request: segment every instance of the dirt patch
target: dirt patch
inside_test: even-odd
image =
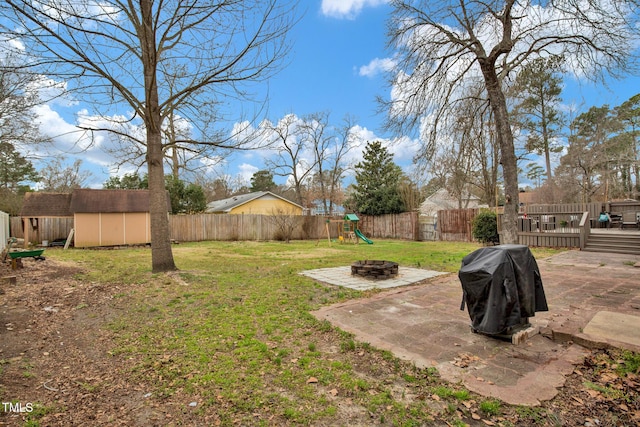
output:
[[[51,260],[39,261],[24,259],[24,269],[12,271],[7,264],[0,264],[0,277],[16,276],[15,285],[0,281],[0,363],[0,426],[20,426],[30,419],[45,425],[65,426],[78,425],[119,425],[134,426],[173,425],[215,425],[219,423],[214,406],[201,410],[188,404],[199,399],[180,391],[170,396],[155,397],[153,388],[142,379],[132,380],[128,376],[136,362],[113,352],[117,330],[109,325],[118,322],[130,307],[124,295],[141,285],[103,285],[76,279],[82,270],[78,265]],[[408,386],[399,381],[397,361],[381,357],[380,353],[357,350],[343,353],[338,335],[327,332],[318,342],[319,350],[324,354],[345,360],[367,384],[384,377],[396,401],[409,404],[413,400],[430,401],[434,410],[433,425],[451,425],[451,418],[457,418],[468,425],[637,425],[640,421],[640,380],[637,371],[624,376],[618,375],[619,354],[601,351],[592,353],[571,375],[557,397],[537,408],[517,408],[503,405],[499,414],[489,416],[481,411],[481,400],[477,396],[465,401],[443,401],[428,387]],[[360,405],[351,394],[317,386],[337,408],[336,421],[350,425],[385,425],[385,421]],[[286,424],[286,420],[277,417],[270,419],[255,419],[270,425]]]
[[[122,373],[123,361],[109,355],[109,349],[113,347],[109,332],[104,329],[109,320],[120,314],[120,308],[112,303],[114,293],[121,292],[116,285],[111,287],[79,281],[74,278],[81,270],[75,265],[49,260],[23,259],[23,269],[11,270],[7,264],[0,264],[0,277],[16,276],[16,285],[8,285],[6,279],[2,281],[0,303],[0,401],[13,404],[0,406],[0,425],[20,425],[31,417],[36,417],[45,425],[137,425],[146,412],[132,410],[142,406],[144,390],[141,385],[128,383]]]

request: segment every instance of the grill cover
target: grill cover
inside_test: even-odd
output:
[[[533,317],[537,311],[548,311],[546,299],[539,270],[535,259],[527,246],[521,245],[500,245],[478,249],[464,257],[458,275],[462,285],[463,293],[462,311],[466,302],[474,331],[490,335],[509,334],[514,327],[526,325],[529,317]]]

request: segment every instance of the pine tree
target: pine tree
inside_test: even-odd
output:
[[[367,144],[363,156],[363,160],[355,166],[356,176],[356,182],[353,186],[354,191],[352,195],[351,205],[357,212],[368,215],[379,215],[404,212],[404,208],[399,190],[402,173],[401,168],[393,162],[393,156],[378,140]]]
[[[0,189],[15,191],[19,188],[21,183],[30,181],[33,182],[38,181],[38,176],[31,162],[23,156],[15,149],[14,145],[8,142],[0,142]]]
[[[526,150],[544,156],[546,168],[546,178],[550,181],[552,177],[551,158],[551,153],[558,153],[562,151],[562,146],[558,144],[557,139],[564,122],[564,117],[560,108],[562,87],[562,78],[560,74],[562,70],[561,58],[557,57],[536,59],[522,69],[516,79],[516,83],[512,89],[516,93],[515,98],[517,103],[512,115],[527,135]]]
[[[267,170],[260,170],[255,172],[251,178],[251,192],[266,191],[272,191],[277,187],[273,179],[274,176],[273,173]]]

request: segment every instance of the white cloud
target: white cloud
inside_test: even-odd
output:
[[[420,149],[421,145],[420,141],[416,139],[405,136],[393,139],[388,147],[389,151],[394,154],[394,161],[397,163],[402,163],[411,162]]]
[[[243,163],[238,166],[238,171],[239,171],[238,175],[241,177],[244,182],[249,183],[254,174],[259,171],[259,168],[253,165],[245,163]]]
[[[354,140],[363,142],[362,146],[364,149],[364,143],[368,142],[372,142],[379,139],[374,132],[365,127],[359,125],[355,125],[350,129],[350,133],[354,136]]]
[[[358,74],[361,76],[369,77],[373,77],[381,73],[393,70],[397,64],[397,60],[390,58],[375,58],[368,64],[360,67]]]
[[[321,9],[323,15],[335,18],[344,19],[354,19],[364,7],[375,7],[387,3],[389,0],[322,0]]]

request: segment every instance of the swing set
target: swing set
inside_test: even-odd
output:
[[[359,218],[354,214],[346,214],[342,219],[334,220],[328,219],[325,224],[329,244],[330,246],[332,241],[331,236],[331,229],[335,224],[337,232],[337,239],[340,243],[351,242],[349,243],[359,244],[359,238],[369,244],[373,244],[373,241],[370,240],[359,230],[358,225]]]

